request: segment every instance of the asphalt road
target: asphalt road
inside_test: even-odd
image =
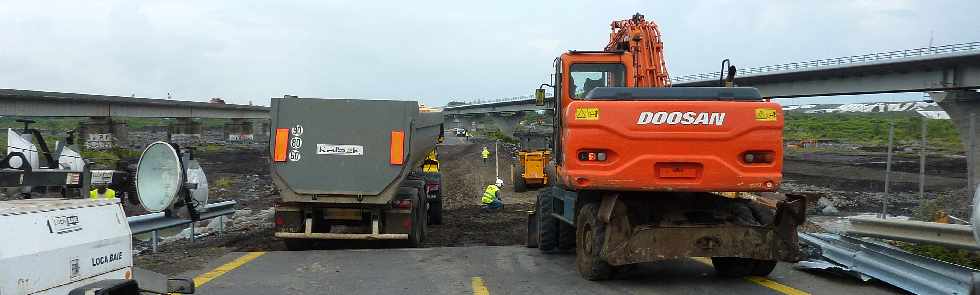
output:
[[[582,279],[574,270],[574,254],[542,254],[538,250],[517,246],[477,247],[462,247],[403,249],[324,250],[300,252],[268,252],[232,253],[217,260],[203,272],[184,274],[198,282],[198,294],[728,294],[857,294],[868,295],[901,293],[898,289],[875,282],[863,283],[853,278],[799,271],[786,264],[780,264],[768,280],[757,278],[723,278],[715,276],[709,260],[695,258],[643,264],[630,273],[611,281],[593,282]]]

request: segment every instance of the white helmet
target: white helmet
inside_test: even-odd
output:
[[[504,183],[502,179],[497,178],[495,184],[498,187],[502,187]]]

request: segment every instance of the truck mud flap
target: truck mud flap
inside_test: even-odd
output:
[[[614,208],[614,217],[610,219],[609,228],[602,253],[611,265],[621,265],[644,262],[649,262],[687,257],[736,257],[794,262],[801,260],[797,234],[797,227],[805,220],[805,199],[788,196],[787,200],[778,202],[773,224],[762,226],[732,225],[707,225],[663,226],[641,225],[630,227],[626,218],[619,218],[615,212],[622,208]]]

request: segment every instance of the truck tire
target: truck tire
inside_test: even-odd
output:
[[[612,276],[613,267],[601,257],[601,252],[605,239],[605,224],[598,220],[598,204],[593,202],[586,204],[580,208],[576,218],[576,234],[578,247],[576,247],[576,266],[578,271],[583,278],[593,281],[604,280],[608,279]]]
[[[411,199],[413,203],[410,216],[412,224],[408,234],[407,247],[416,248],[421,247],[424,233],[419,222],[423,216],[424,209],[424,203],[420,203],[420,199],[418,189],[413,187],[407,188],[404,187],[399,189],[399,194],[404,194],[411,195]]]
[[[437,195],[434,199],[429,202],[428,217],[429,215],[429,224],[441,225],[443,221],[442,216],[442,200],[441,191],[436,191]]]
[[[313,240],[307,239],[284,239],[283,241],[287,250],[292,251],[303,251],[311,249],[313,244]]]
[[[523,176],[524,172],[524,166],[519,162],[514,165],[514,172],[513,179],[514,177],[513,186],[515,192],[525,192],[527,189],[526,181]]]
[[[763,276],[761,277],[768,276],[772,272],[777,264],[777,261],[773,260],[754,260],[754,265],[752,270],[751,275],[756,276]]]
[[[752,275],[756,265],[755,260],[746,258],[732,257],[711,257],[712,265],[718,274],[725,277],[742,277]]]
[[[552,207],[554,194],[557,188],[551,187],[541,191],[538,196],[536,212],[537,221],[538,245],[539,250],[545,252],[549,252],[553,250],[557,247],[558,241],[559,221],[551,215],[553,211]]]
[[[575,248],[576,244],[576,232],[575,227],[571,225],[559,220],[558,222],[559,226],[558,241],[557,248],[562,251],[570,250]]]

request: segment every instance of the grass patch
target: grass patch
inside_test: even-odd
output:
[[[795,112],[785,112],[784,140],[793,140],[833,139],[848,143],[875,146],[887,146],[889,122],[895,122],[895,139],[896,145],[917,145],[921,139],[921,120],[927,120],[927,138],[930,148],[956,152],[960,152],[964,150],[959,138],[959,134],[951,120],[935,120],[925,119],[913,113],[848,113],[810,114]]]
[[[974,252],[935,245],[927,245],[903,243],[899,243],[897,246],[906,251],[919,255],[975,269],[980,269],[980,257]]]
[[[213,187],[220,189],[227,189],[231,188],[232,184],[232,181],[230,177],[221,177],[217,179],[213,185]]]

